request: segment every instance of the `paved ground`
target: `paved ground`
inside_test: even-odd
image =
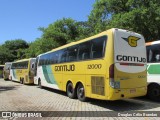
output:
[[[128,113],[126,112],[139,111],[150,111],[147,113],[152,113],[152,111],[160,111],[160,107],[160,102],[155,102],[151,101],[144,97],[131,99],[122,100],[114,101],[104,101],[91,99],[87,102],[82,102],[76,99],[72,99],[68,98],[64,92],[46,88],[41,89],[37,86],[31,85],[23,85],[17,82],[5,81],[2,79],[0,79],[0,111],[38,111],[69,111],[70,112],[66,114],[71,114],[70,110],[71,111],[80,111],[78,112],[73,112],[73,116],[79,115],[79,117],[72,117],[72,119],[102,119],[116,119],[114,120],[121,119],[127,119],[129,118],[125,117],[116,118],[113,116],[106,118],[99,117],[99,113],[103,116],[104,111],[112,111],[108,114],[112,114],[113,111],[117,113],[121,112]],[[52,120],[53,119],[71,119],[72,114],[68,116],[70,117],[66,117],[64,112],[60,114],[65,116],[62,117],[52,117]],[[145,120],[149,118],[154,119],[159,119],[156,117],[139,117]],[[90,114],[90,115],[86,117],[82,117],[78,114],[81,114],[85,116],[86,114]],[[133,119],[139,119],[137,116]],[[45,119],[51,119],[51,118],[45,117]],[[91,116],[95,116],[94,115],[98,117],[93,117],[91,118]],[[132,119],[134,118],[132,117],[128,119]],[[3,118],[1,117],[0,117],[1,120]],[[90,112],[93,111],[95,112]]]

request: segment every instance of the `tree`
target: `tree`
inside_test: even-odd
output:
[[[42,38],[37,38],[34,42],[30,43],[29,47],[26,51],[26,56],[27,58],[36,57],[40,54],[43,53],[44,50],[42,46],[46,46],[42,44]],[[46,44],[48,43],[47,41]]]
[[[11,53],[8,49],[1,45],[0,48],[0,64],[3,64],[8,61],[13,61],[15,56],[12,54]]]
[[[46,28],[38,28],[43,32],[40,42],[40,47],[42,51],[40,52],[45,52],[51,50],[55,48],[66,44],[80,39],[81,38],[85,37],[86,36],[85,32],[84,28],[85,30],[84,24],[81,23],[83,22],[77,22],[70,18],[64,18],[60,20],[58,20],[52,24],[51,24]]]
[[[14,40],[10,40],[6,41],[3,45],[0,46],[0,58],[1,62],[0,60],[1,63],[10,62],[18,59],[22,59],[26,57],[25,54],[25,50],[29,47],[27,42],[21,39],[18,39]]]
[[[140,33],[145,36],[146,41],[150,41],[159,39],[160,37],[160,1],[158,0],[112,0],[97,0],[91,13],[89,17],[89,20],[90,24],[94,22],[96,24],[93,26],[96,33],[96,31],[101,31],[105,29],[113,28],[113,27],[117,28],[121,28],[134,31]],[[97,17],[97,19],[94,18]],[[102,26],[106,25],[105,26],[105,27]],[[101,26],[103,27],[98,27]]]
[[[106,30],[106,26],[107,26],[110,19],[110,14],[112,13],[108,11],[108,0],[97,0],[93,6],[93,9],[88,17],[88,24],[90,28],[90,32],[91,30],[92,34],[96,34],[105,30]]]

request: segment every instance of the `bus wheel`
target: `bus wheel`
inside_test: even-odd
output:
[[[149,98],[156,101],[160,101],[160,85],[156,84],[153,84],[148,86],[147,94]]]
[[[20,77],[20,83],[23,84],[23,81]]]
[[[68,97],[73,99],[76,98],[76,93],[73,87],[73,84],[71,82],[67,84],[67,90],[66,88],[67,95]]]
[[[24,78],[22,78],[22,84],[25,84]]]
[[[77,92],[77,96],[79,100],[83,102],[87,100],[87,98],[85,96],[85,91],[84,86],[80,83],[79,85],[78,83]]]
[[[42,88],[41,81],[42,80],[38,80],[38,84],[39,88]]]

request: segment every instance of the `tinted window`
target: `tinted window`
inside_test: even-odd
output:
[[[91,47],[92,45],[91,52],[91,58],[99,58],[103,57],[105,46],[106,37],[102,37],[92,40],[91,45],[92,43]]]
[[[53,52],[51,55],[51,58],[52,64],[58,63],[59,55],[59,51],[55,51],[57,52]]]
[[[46,54],[45,57],[45,65],[49,65],[50,63],[50,54]]]
[[[147,62],[160,62],[160,44],[155,44],[157,45],[147,46]]]
[[[84,42],[86,43],[79,44],[79,50],[78,59],[81,60],[85,60],[90,58],[91,45],[90,42]]]
[[[60,50],[44,55],[41,56],[39,60],[39,65],[55,64],[58,63],[68,62],[82,60],[92,59],[101,58],[104,56],[105,48],[107,37],[108,36],[104,36],[94,39],[91,40],[83,43],[81,43],[77,45],[72,46],[65,49]]]
[[[11,68],[14,69],[27,69],[28,67],[28,61],[24,61],[24,62],[13,63]]]
[[[40,64],[45,65],[45,55],[44,55],[40,58],[42,59],[42,63]]]
[[[72,46],[74,47],[69,47],[68,49],[68,53],[67,60],[68,62],[72,61],[76,61],[77,59],[78,50],[78,46]]]
[[[65,50],[60,50],[60,54],[59,52],[60,56],[60,63],[65,62],[67,62],[67,49],[63,49]]]

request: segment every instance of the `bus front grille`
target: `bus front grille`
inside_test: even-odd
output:
[[[96,76],[91,76],[91,84],[92,94],[104,95],[103,96],[105,95],[105,90],[104,77]]]

